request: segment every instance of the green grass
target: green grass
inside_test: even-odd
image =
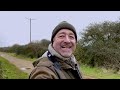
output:
[[[83,75],[87,76],[98,79],[120,79],[120,74],[115,74],[114,75],[113,70],[107,70],[100,68],[96,67],[92,68],[88,66],[84,65],[81,65],[81,70],[83,74]],[[14,53],[9,53],[9,55],[11,55],[21,59],[23,59],[31,61],[35,61],[36,59],[35,57],[34,59],[28,58],[26,57],[21,55],[17,55]]]
[[[38,58],[32,58],[34,59],[30,58],[29,58],[23,55],[17,55],[14,53],[7,53],[10,55],[16,57],[20,59],[22,59],[30,61],[34,61]]]
[[[90,67],[85,65],[81,65],[81,70],[83,74],[83,75],[92,77],[98,79],[120,79],[120,74],[115,74],[114,75],[113,70],[107,70],[100,68],[95,67],[93,68]]]
[[[5,59],[1,57],[0,56],[0,60],[2,68],[2,73],[3,79],[27,79],[28,78],[28,74],[23,72],[20,70],[14,65],[10,63]]]

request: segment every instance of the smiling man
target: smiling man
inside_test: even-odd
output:
[[[52,33],[51,42],[52,43],[48,46],[48,50],[36,61],[33,64],[35,68],[34,68],[29,77],[29,79],[82,79],[82,76],[80,72],[79,65],[73,54],[76,48],[77,38],[76,30],[75,30],[74,26],[69,23],[65,21],[63,21],[57,25],[54,29]]]

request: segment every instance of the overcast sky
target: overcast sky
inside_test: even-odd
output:
[[[118,21],[120,17],[120,11],[0,11],[0,47],[7,46],[11,46],[15,44],[19,44],[21,45],[28,44],[30,41],[30,22],[29,18],[34,19],[36,19],[31,21],[31,37],[32,41],[44,39],[46,39],[50,40],[51,38],[52,31],[56,25],[62,21],[67,21],[73,25],[75,26],[78,36],[79,37],[80,37],[79,33],[84,32],[83,28],[84,29],[91,23],[97,23],[105,21]]]

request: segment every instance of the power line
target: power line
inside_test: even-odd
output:
[[[26,18],[26,19],[30,20],[30,44],[31,42],[31,20],[35,20],[37,19]]]

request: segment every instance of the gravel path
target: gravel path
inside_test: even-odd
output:
[[[0,52],[0,56],[1,56],[6,59],[11,63],[13,64],[21,70],[29,74],[31,73],[29,72],[31,72],[33,68],[32,61],[22,60],[24,59],[19,59],[10,55],[6,54],[8,53]]]
[[[0,56],[1,56],[6,59],[11,63],[15,65],[17,67],[24,72],[28,73],[29,75],[30,73],[34,67],[33,68],[32,61],[28,61],[23,59],[19,59],[10,55],[6,54],[8,53],[0,52]],[[82,78],[87,79],[96,79],[94,78],[89,76],[85,76]]]

